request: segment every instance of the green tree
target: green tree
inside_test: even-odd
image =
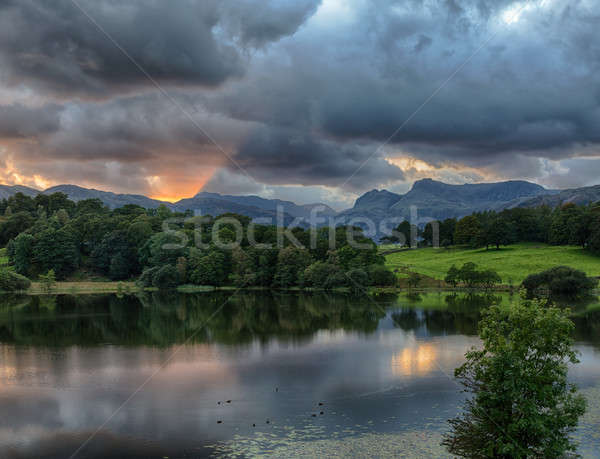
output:
[[[153,282],[154,276],[159,269],[161,268],[159,267],[151,267],[153,268],[148,268],[144,270],[138,279],[137,282],[140,286],[144,288],[148,288],[153,286]]]
[[[33,260],[36,266],[37,272],[45,272],[52,269],[58,279],[63,279],[77,269],[79,265],[79,250],[73,233],[64,228],[57,230],[48,226],[45,230],[36,235],[33,250],[34,255]]]
[[[567,203],[555,211],[552,220],[549,233],[549,243],[556,245],[584,245],[588,235],[588,226],[587,222],[588,216],[587,211],[584,207],[575,205],[574,203]]]
[[[34,223],[34,219],[29,212],[22,211],[22,212],[13,213],[0,224],[0,246],[4,246],[11,239],[15,238],[17,235],[31,227]]]
[[[464,217],[457,222],[455,230],[454,239],[455,244],[464,245],[475,247],[480,244],[482,227],[477,217],[472,215]]]
[[[69,221],[69,215],[67,211],[62,208],[57,211],[55,215],[59,223],[63,226]]]
[[[139,272],[139,268],[135,246],[131,243],[125,230],[115,230],[106,234],[93,251],[91,255],[90,262],[95,269],[101,273],[108,275],[111,280],[123,280],[131,277]]]
[[[494,245],[498,251],[501,245],[507,245],[514,241],[514,230],[510,223],[505,219],[496,215],[488,221],[484,227],[482,236],[486,248],[490,245]]]
[[[453,286],[455,289],[459,281],[459,269],[454,265],[452,265],[449,269],[445,278],[444,281],[449,284]]]
[[[168,232],[160,232],[149,238],[140,250],[140,261],[147,266],[161,266],[168,264],[175,265],[178,258],[187,255],[188,249],[183,243],[181,235]]]
[[[19,274],[13,272],[5,268],[0,268],[0,291],[21,291],[26,290],[30,287],[31,283],[29,279]]]
[[[153,276],[152,285],[160,289],[171,289],[177,287],[180,282],[179,275],[176,268],[171,265],[165,265],[157,269]]]
[[[480,323],[480,336],[483,342],[483,349],[466,352],[466,363],[455,370],[455,376],[473,396],[467,401],[462,415],[450,420],[451,429],[442,442],[451,454],[462,457],[477,458],[501,458],[562,457],[566,452],[576,450],[570,434],[575,430],[579,417],[585,412],[585,400],[567,380],[568,365],[579,362],[572,346],[571,334],[575,326],[568,318],[569,312],[536,300],[522,300],[507,310],[495,305],[485,312]]]
[[[39,275],[39,279],[42,285],[43,290],[47,292],[49,292],[55,287],[56,283],[56,278],[55,273],[53,269],[51,269],[45,274],[41,274]]]
[[[214,249],[203,255],[190,257],[190,270],[189,279],[193,284],[219,286],[224,284],[227,279],[226,261],[225,256],[221,251]]]
[[[485,270],[480,272],[478,278],[479,283],[485,288],[488,289],[492,288],[495,285],[500,284],[502,280],[496,271],[490,270]]]
[[[397,280],[396,275],[392,272],[386,267],[382,265],[370,265],[368,271],[369,285],[376,286],[380,286],[384,287],[396,285]]]
[[[529,294],[533,294],[536,290],[541,289],[547,290],[553,295],[562,295],[575,297],[588,294],[598,285],[598,280],[587,276],[584,272],[567,266],[557,266],[540,273],[532,274],[526,277],[522,284]]]
[[[369,282],[369,278],[367,273],[362,269],[356,268],[347,272],[345,276],[349,279],[346,283],[354,294],[365,294],[367,286]]]
[[[308,250],[298,248],[294,246],[289,246],[280,250],[278,254],[274,283],[275,287],[285,288],[299,284],[303,272],[312,263],[312,258]]]
[[[32,271],[32,263],[34,238],[31,234],[25,233],[20,233],[13,241],[13,255],[12,260],[16,272],[26,276],[30,275]]]
[[[339,270],[337,266],[321,261],[317,261],[306,268],[304,272],[304,282],[306,286],[317,288],[327,288],[327,283],[328,277],[335,272]]]
[[[409,288],[417,288],[422,279],[420,275],[419,274],[415,272],[411,272],[409,275],[408,282]]]

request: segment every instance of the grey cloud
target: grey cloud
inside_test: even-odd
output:
[[[384,182],[402,179],[403,175],[401,169],[384,160],[380,155],[376,155],[367,163],[361,167],[367,157],[376,151],[376,146],[370,144],[364,145],[344,145],[333,141],[316,138],[303,132],[286,129],[277,129],[261,128],[253,132],[239,147],[235,160],[256,179],[272,184],[293,184],[312,185],[323,184],[334,187],[342,185],[359,189]]]
[[[565,0],[529,3],[516,22],[507,25],[502,16],[523,4],[514,0],[475,0],[436,2],[380,0],[323,5],[333,10],[327,20],[319,15],[319,0],[222,1],[138,2],[117,3],[106,1],[81,3],[160,83],[174,84],[168,89],[254,178],[268,185],[293,184],[339,186],[410,117],[385,150],[390,154],[414,156],[435,165],[452,162],[503,174],[561,182],[559,175],[546,172],[543,159],[558,160],[596,155],[600,144],[600,89],[596,81],[600,68],[599,20],[591,7]],[[36,148],[20,146],[22,155],[79,160],[118,161],[150,169],[170,155],[174,163],[197,159],[211,166],[225,165],[223,155],[166,99],[150,94],[147,79],[67,1],[51,4],[27,0],[0,4],[0,79],[47,95],[70,97],[61,112],[58,132],[51,121],[53,114],[23,117],[19,127],[0,117],[0,130],[26,136],[46,134]],[[381,151],[348,184],[352,190],[380,187],[406,178],[400,169],[386,162]],[[115,92],[133,89],[146,91],[129,97]],[[462,64],[461,70],[436,93],[441,84]],[[80,96],[107,100],[81,103]],[[473,53],[493,34],[494,38],[470,59]],[[434,97],[414,113],[435,92]]]
[[[249,128],[243,122],[215,117],[205,113],[194,111],[194,106],[175,93],[171,96],[178,101],[176,105],[160,94],[148,94],[140,96],[123,97],[104,102],[89,102],[69,103],[62,106],[49,105],[34,109],[21,107],[17,110],[22,116],[14,116],[15,110],[7,111],[7,117],[11,117],[11,122],[0,126],[9,129],[24,119],[23,130],[30,124],[44,126],[45,113],[61,113],[61,125],[51,125],[47,135],[34,146],[23,145],[21,151],[49,159],[62,159],[138,161],[168,155],[211,162],[223,158],[223,154],[211,139],[215,139],[221,148],[230,150],[242,139]],[[3,111],[0,106],[0,124],[3,119]]]
[[[474,163],[501,161],[505,155],[515,153],[552,158],[565,157],[577,144],[600,144],[599,130],[600,96],[596,82],[600,53],[600,42],[595,34],[598,20],[589,9],[564,2],[553,2],[544,7],[534,2],[531,10],[523,10],[518,22],[505,24],[502,17],[521,5],[515,1],[446,3],[426,6],[421,2],[379,1],[376,7],[357,11],[359,19],[348,34],[325,35],[332,43],[306,33],[298,35],[293,43],[277,49],[283,59],[275,60],[267,58],[254,63],[243,82],[233,85],[229,91],[207,97],[208,107],[236,118],[318,133],[344,143],[384,141],[409,118],[411,118],[390,142],[402,148],[416,146],[415,155],[427,150],[429,156]],[[437,88],[493,34],[498,34],[437,93]],[[435,91],[435,97],[419,108]]]
[[[239,33],[243,41],[251,45],[261,45],[294,32],[314,11],[318,2],[306,0],[296,4],[274,0],[263,7],[262,2],[247,0],[240,5],[233,1],[211,0],[193,0],[170,2],[154,0],[144,1],[135,0],[124,3],[101,0],[81,0],[77,3],[155,80],[164,84],[187,85],[214,87],[233,77],[241,77],[244,72],[245,60],[226,32]],[[1,74],[4,81],[14,86],[25,84],[66,97],[77,95],[96,98],[108,97],[112,92],[153,85],[136,65],[69,0],[59,0],[51,3],[38,0],[9,1],[0,3],[0,61],[4,68]]]
[[[38,108],[28,107],[17,103],[9,105],[0,105],[0,138],[29,138],[52,133],[58,131],[60,127],[60,116],[62,111],[62,107],[55,104],[51,104]]]
[[[276,41],[285,36],[292,35],[309,17],[313,15],[322,0],[297,0],[293,1],[287,0],[262,0],[258,2],[254,0],[238,0],[234,3],[225,3],[223,7],[225,11],[224,20],[230,32],[244,44],[254,46],[262,46],[267,43]]]

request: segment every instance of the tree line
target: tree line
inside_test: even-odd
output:
[[[230,214],[197,217],[191,212],[173,212],[164,205],[152,210],[132,204],[111,210],[98,199],[90,199],[73,202],[63,193],[30,197],[18,193],[0,203],[0,246],[6,245],[9,261],[17,273],[33,279],[53,270],[57,280],[100,277],[114,280],[139,279],[143,286],[171,287],[182,284],[254,286],[287,288],[294,287],[308,287],[324,289],[343,287],[358,289],[371,285],[393,285],[397,279],[384,265],[384,257],[378,254],[376,244],[356,227],[319,228],[314,232],[301,228],[288,228],[288,233],[300,243],[300,247],[289,238],[280,239],[279,229],[272,225],[254,225],[250,232],[251,218],[242,215]],[[221,243],[240,242],[234,248],[224,248],[212,241],[215,233]],[[238,239],[237,226],[228,221],[240,222],[242,238]],[[359,246],[349,243],[348,232]]]
[[[403,222],[394,230],[404,235],[407,242],[411,233],[417,235],[422,246],[432,246],[437,242],[442,247],[461,245],[475,248],[486,247],[496,247],[521,242],[530,242],[547,243],[553,245],[569,245],[580,246],[596,254],[600,253],[600,202],[587,205],[577,205],[573,203],[567,203],[555,208],[544,206],[533,208],[513,208],[500,211],[489,211],[477,212],[459,219],[453,218],[428,223],[421,229],[411,225],[407,220]],[[396,234],[382,238],[382,242],[399,243],[403,239]],[[438,229],[436,237],[435,225]]]

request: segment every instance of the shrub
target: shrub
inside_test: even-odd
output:
[[[369,284],[373,286],[392,286],[396,285],[397,279],[393,272],[392,272],[384,266],[380,265],[371,265],[368,272],[369,278]]]
[[[26,290],[31,286],[31,281],[26,277],[8,270],[6,269],[0,269],[0,290],[5,291],[15,291]]]
[[[545,289],[554,295],[578,296],[587,294],[599,284],[597,279],[587,277],[585,273],[579,270],[566,266],[558,266],[536,274],[529,275],[523,282],[523,286],[530,295],[541,289]]]

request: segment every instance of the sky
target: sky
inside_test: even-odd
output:
[[[56,0],[0,0],[0,183],[29,185],[40,189],[64,183],[173,200],[205,191],[289,199],[299,203],[324,202],[338,209],[350,206],[357,196],[374,188],[406,193],[415,180],[428,177],[452,183],[526,179],[554,189],[600,184],[600,34],[600,0],[442,0],[180,0],[176,1]]]

